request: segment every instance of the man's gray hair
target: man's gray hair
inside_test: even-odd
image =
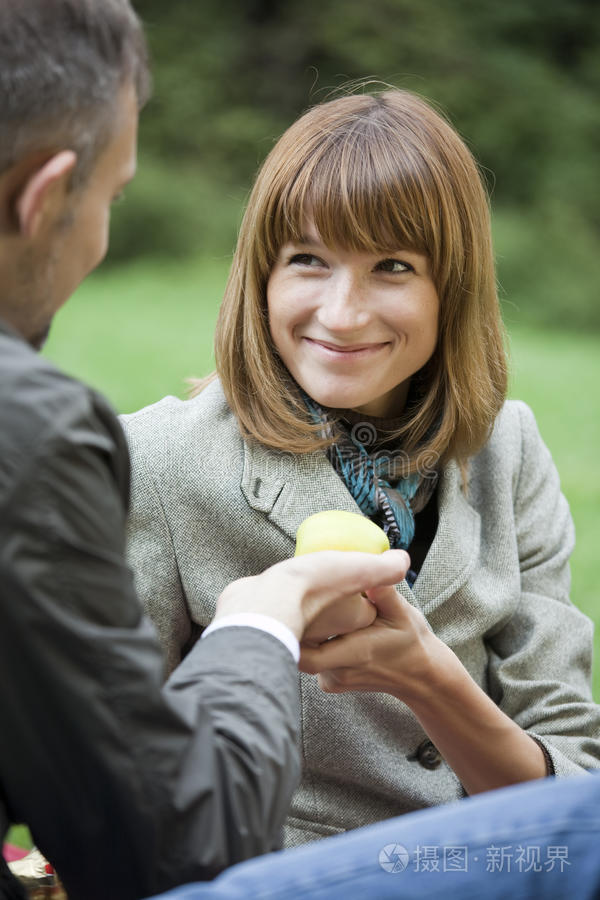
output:
[[[73,149],[79,157],[74,179],[79,182],[84,180],[100,152],[110,138],[116,103],[121,87],[129,82],[134,85],[140,106],[146,101],[151,88],[146,45],[141,24],[128,0],[0,0],[0,173],[30,153]]]

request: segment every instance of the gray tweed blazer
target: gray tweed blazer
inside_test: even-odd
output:
[[[474,679],[508,715],[545,745],[560,776],[600,767],[600,709],[592,700],[590,687],[592,624],[569,600],[569,559],[575,536],[567,502],[560,492],[558,475],[529,408],[521,402],[507,401],[485,448],[471,461],[467,496],[455,463],[442,472],[438,491],[439,523],[437,533],[413,590],[404,582],[397,589],[424,613],[434,631],[453,649]],[[217,381],[196,398],[185,402],[170,397],[123,419],[132,455],[132,505],[129,526],[129,552],[139,592],[165,646],[169,669],[177,665],[185,648],[213,617],[216,597],[232,579],[255,573],[293,554],[296,529],[307,515],[330,508],[358,511],[358,507],[323,453],[301,458],[243,441]],[[303,776],[288,819],[286,843],[292,845],[463,796],[459,780],[438,754],[410,710],[398,699],[378,693],[322,694],[314,677],[301,675]]]

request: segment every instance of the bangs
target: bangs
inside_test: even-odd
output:
[[[378,115],[357,117],[329,134],[321,135],[320,144],[302,159],[298,158],[308,148],[298,147],[295,152],[299,165],[296,177],[282,186],[273,216],[267,217],[265,224],[268,231],[266,243],[274,257],[284,243],[300,240],[305,233],[307,220],[312,220],[325,245],[351,251],[375,253],[403,249],[430,254],[434,245],[439,206],[432,178],[410,147],[399,141],[398,129]]]
[[[274,450],[297,454],[321,453],[328,442],[310,420],[271,337],[267,296],[268,281],[284,244],[305,239],[311,221],[325,245],[349,252],[383,253],[386,257],[404,249],[426,255],[440,302],[438,347],[419,374],[420,403],[408,407],[401,427],[394,435],[407,455],[411,474],[454,458],[460,465],[465,480],[467,460],[485,443],[506,394],[506,359],[495,281],[488,205],[483,183],[470,151],[450,125],[424,100],[407,92],[391,89],[380,95],[348,95],[312,108],[291,126],[275,144],[261,168],[247,205],[217,326],[215,349],[218,370],[228,403],[238,419],[241,435]]]

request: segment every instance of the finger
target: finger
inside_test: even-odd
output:
[[[340,693],[347,689],[343,679],[343,672],[341,678],[339,672],[328,671],[318,674],[317,678],[320,689],[324,692],[329,693]]]
[[[378,611],[373,624],[384,626],[388,631],[401,632],[408,636],[413,634],[413,638],[420,641],[424,639],[426,633],[432,633],[432,628],[424,614],[401,595],[393,588],[381,587],[368,592],[369,598]]]
[[[392,585],[398,583],[404,579],[410,565],[410,559],[404,550],[391,550],[380,554],[339,551],[322,551],[295,558],[293,562],[302,569],[314,589],[320,591],[332,591],[332,596],[344,596],[386,585]]]
[[[364,661],[366,647],[364,636],[369,629],[364,629],[359,632],[355,632],[328,640],[316,647],[301,644],[301,653],[299,663],[299,669],[308,674],[317,674],[324,671],[352,666],[361,665]]]
[[[376,607],[378,616],[390,622],[401,623],[405,620],[407,612],[407,602],[392,586],[382,586],[369,590],[367,595],[369,600]]]

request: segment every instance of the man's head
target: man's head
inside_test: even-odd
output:
[[[150,92],[147,56],[141,25],[127,0],[0,0],[0,251],[0,314],[34,344],[40,345],[53,315],[88,272],[100,262],[106,251],[110,203],[135,172],[137,111]]]

